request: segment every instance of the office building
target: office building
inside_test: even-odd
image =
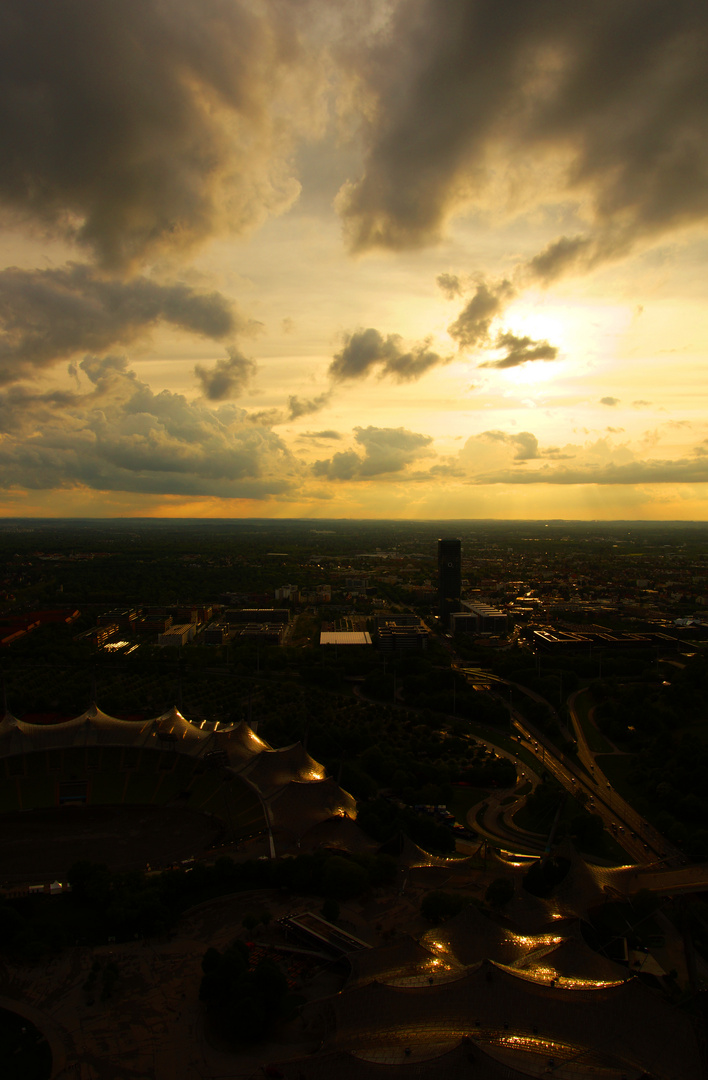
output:
[[[438,612],[441,619],[446,625],[449,612],[459,609],[459,602],[461,594],[461,539],[438,539]]]

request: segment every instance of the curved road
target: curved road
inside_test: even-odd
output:
[[[579,761],[572,761],[554,745],[515,708],[507,703],[514,728],[519,731],[519,743],[573,795],[583,790],[588,796],[588,808],[598,815],[632,859],[632,865],[615,870],[620,875],[631,875],[632,891],[645,887],[657,892],[674,893],[708,890],[708,863],[690,864],[679,850],[642,819],[638,813],[614,788],[596,762],[595,754],[588,745],[577,710],[578,691],[569,697],[568,705],[577,741]],[[512,831],[503,818],[509,807],[500,806],[505,793],[484,800],[491,804],[481,828],[470,821],[471,826],[494,843],[503,846],[515,845],[519,852],[538,850],[532,839],[521,832]],[[474,676],[477,680],[515,687],[524,693],[527,689],[474,668]],[[494,745],[491,731],[484,744],[513,759],[513,755]],[[533,776],[527,765],[516,758],[517,766]]]

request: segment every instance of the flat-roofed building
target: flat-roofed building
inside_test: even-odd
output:
[[[411,613],[398,613],[388,616],[377,616],[377,626],[380,630],[383,627],[419,627],[424,625],[418,615]]]
[[[232,624],[261,623],[267,624],[276,623],[288,624],[290,620],[290,613],[288,609],[279,608],[242,608],[240,609],[230,609],[223,614],[223,621]]]
[[[415,651],[427,649],[429,636],[428,628],[420,627],[387,626],[379,629],[378,634],[379,648],[383,651]]]
[[[229,637],[229,627],[225,624],[212,624],[204,630],[203,639],[205,644],[209,644],[222,645]]]
[[[438,601],[439,615],[446,625],[449,613],[458,607],[461,594],[461,539],[438,539],[437,544],[438,568]]]
[[[300,591],[299,586],[290,584],[282,586],[275,589],[274,594],[275,600],[289,600],[295,603],[298,603],[300,598]]]
[[[184,606],[172,609],[173,616],[176,622],[183,625],[188,623],[197,624],[200,620],[200,609],[192,606]]]
[[[452,633],[468,633],[500,635],[507,633],[508,623],[508,618],[505,613],[485,603],[479,602],[475,603],[464,603],[459,611],[452,612],[449,617],[449,624]]]
[[[120,633],[119,625],[116,621],[115,623],[102,624],[93,627],[76,636],[75,641],[87,641],[99,648],[103,647],[106,643],[117,639]]]
[[[135,621],[139,618],[139,613],[137,609],[115,609],[98,616],[97,621],[98,626],[102,625],[117,624],[120,629],[129,633],[132,631]]]
[[[285,631],[285,625],[281,623],[266,623],[256,622],[242,624],[230,628],[234,642],[248,640],[265,644],[277,645],[281,644]]]
[[[154,616],[136,620],[133,628],[135,633],[154,633],[158,634],[163,633],[172,625],[173,621],[172,616]]]
[[[429,633],[428,628],[416,614],[398,614],[377,617],[378,644],[380,649],[384,651],[413,651],[426,649],[428,645]]]
[[[372,643],[370,634],[366,631],[323,631],[320,635],[320,645],[340,645],[344,646],[355,645],[363,645],[370,646]]]
[[[158,635],[158,645],[162,647],[179,647],[193,640],[196,627],[194,623],[172,625],[165,632]]]
[[[556,630],[534,630],[533,639],[535,647],[544,651],[585,652],[591,652],[593,643],[590,636]]]

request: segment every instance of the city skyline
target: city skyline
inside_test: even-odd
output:
[[[705,401],[708,138],[706,113],[708,12],[690,1],[594,0],[580,7],[549,0],[500,6],[489,0],[397,0],[345,4],[191,0],[105,6],[78,0],[49,8],[38,0],[1,0],[7,21],[2,43],[0,214],[0,515],[414,519],[708,520],[708,419]]]

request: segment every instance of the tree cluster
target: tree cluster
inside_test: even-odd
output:
[[[256,889],[274,889],[344,901],[362,894],[368,889],[390,885],[396,878],[396,863],[390,856],[322,852],[288,859],[236,861],[224,855],[212,865],[197,863],[187,869],[173,869],[149,875],[141,873],[114,874],[104,865],[81,861],[70,868],[68,876],[72,891],[57,897],[36,895],[0,902],[0,954],[36,960],[70,945],[106,943],[169,934],[180,912],[199,902],[233,892]],[[264,921],[261,914],[255,922]]]
[[[208,949],[202,960],[202,977],[199,993],[199,999],[205,1003],[210,1021],[220,1036],[232,1042],[257,1042],[265,1038],[279,1021],[291,1014],[298,1000],[288,992],[287,978],[275,961],[264,956],[253,968],[249,963],[249,951],[245,944],[238,939],[222,953],[214,948]]]
[[[708,749],[704,729],[705,702],[708,689],[708,677],[704,654],[685,659],[685,667],[670,667],[667,680],[622,685],[607,681],[593,685],[593,695],[599,702],[596,714],[600,728],[619,748],[634,756],[627,777],[633,789],[632,800],[643,817],[649,818],[658,830],[693,858],[708,858],[708,800],[705,783],[708,772]]]

